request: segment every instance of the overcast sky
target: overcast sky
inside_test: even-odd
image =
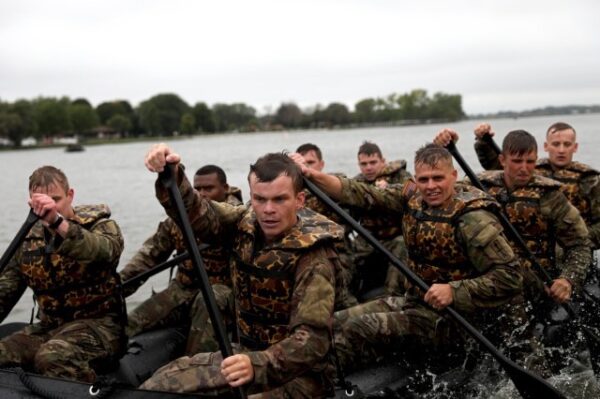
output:
[[[86,97],[93,105],[113,99],[128,99],[134,106],[158,93],[176,93],[189,103],[244,102],[263,112],[276,109],[281,102],[294,101],[302,107],[339,101],[351,107],[359,100],[422,88],[430,92],[458,93],[463,95],[463,107],[468,114],[511,109],[520,110],[558,104],[600,104],[600,1],[510,0],[469,1],[453,0],[389,1],[385,0],[211,1],[189,0],[136,1],[122,0],[0,0],[0,99],[5,101],[42,96]]]

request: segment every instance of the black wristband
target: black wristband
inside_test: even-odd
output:
[[[52,223],[48,225],[49,228],[54,230],[57,229],[64,220],[65,219],[61,216],[63,215],[58,214],[58,216],[56,220]]]

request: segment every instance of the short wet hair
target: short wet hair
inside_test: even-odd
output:
[[[533,135],[528,132],[524,130],[516,130],[509,132],[503,141],[502,148],[502,153],[505,155],[516,155],[521,156],[527,154],[531,152],[537,152],[538,148],[537,143]]]
[[[415,166],[421,164],[427,165],[433,168],[434,167],[438,166],[441,162],[446,163],[451,166],[453,166],[452,156],[450,152],[444,147],[433,143],[427,143],[416,151],[414,161]]]
[[[383,156],[381,151],[378,145],[372,142],[368,141],[364,141],[360,147],[359,146],[358,154],[356,155],[360,156],[362,154],[369,156],[376,154],[377,155],[383,160]]]
[[[208,164],[201,167],[196,171],[195,175],[197,176],[201,176],[213,174],[216,174],[218,180],[222,185],[226,185],[227,183],[227,178],[225,173],[223,169],[218,166],[210,164]]]
[[[573,130],[573,131],[576,136],[576,132],[574,128],[570,125],[564,122],[557,122],[553,124],[547,129],[546,137],[550,136],[550,135],[560,131],[569,130],[569,129]]]
[[[322,153],[319,147],[316,145],[312,143],[307,143],[300,145],[296,150],[296,152],[302,155],[306,154],[310,151],[314,151],[319,161],[323,160],[322,159]]]
[[[303,190],[303,178],[301,170],[297,164],[284,152],[279,153],[269,153],[259,158],[254,164],[250,165],[250,171],[248,175],[248,181],[250,181],[250,176],[254,173],[259,182],[272,182],[281,175],[288,176],[292,179],[294,193],[298,193]]]
[[[43,187],[48,187],[51,185],[56,184],[64,189],[65,193],[69,191],[70,186],[67,178],[63,171],[53,166],[46,165],[39,168],[34,171],[29,178],[29,191],[33,191],[38,188]]]

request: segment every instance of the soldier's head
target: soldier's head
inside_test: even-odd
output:
[[[365,141],[359,148],[357,157],[360,170],[367,181],[374,181],[385,166],[385,160],[380,149],[377,144],[367,141]]]
[[[438,207],[442,205],[454,195],[454,188],[457,178],[457,172],[453,165],[452,156],[444,147],[432,143],[428,143],[417,151],[414,158],[415,170],[415,181],[418,189],[422,196],[424,201],[431,207]]]
[[[304,203],[303,180],[300,168],[284,153],[269,153],[258,159],[255,164],[251,165],[248,177],[250,189],[250,201],[256,214],[257,220],[267,242],[270,242],[285,235],[297,222],[297,211],[303,207]]]
[[[59,169],[52,166],[44,166],[35,170],[29,178],[29,192],[30,196],[35,193],[41,193],[50,196],[56,203],[58,212],[67,217],[72,216],[72,203],[74,196],[74,190],[70,188],[68,180],[65,174]]]
[[[314,169],[318,171],[322,171],[325,163],[322,158],[322,153],[320,149],[317,145],[310,143],[306,143],[299,146],[295,151],[300,154],[304,157],[306,166],[309,168]]]
[[[521,187],[527,185],[533,175],[537,159],[537,143],[534,137],[529,133],[523,130],[515,130],[508,133],[503,142],[502,149],[502,154],[499,155],[499,160],[503,166],[504,174],[504,180],[508,188]]]
[[[572,162],[574,153],[578,150],[578,144],[576,141],[576,133],[574,128],[569,124],[562,122],[557,122],[549,127],[546,134],[546,139],[544,143],[544,149],[548,154],[549,160],[552,165],[560,168],[566,166]]]
[[[225,172],[218,166],[209,164],[203,166],[197,170],[194,176],[194,187],[199,193],[199,194],[205,198],[220,202],[225,202],[229,188]]]

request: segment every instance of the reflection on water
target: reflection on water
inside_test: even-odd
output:
[[[75,204],[106,203],[111,207],[114,219],[119,223],[125,238],[125,247],[120,268],[128,261],[166,215],[154,197],[154,175],[144,170],[143,159],[150,143],[128,143],[99,146],[89,146],[85,152],[65,153],[62,148],[0,152],[3,169],[9,173],[0,173],[3,211],[0,233],[0,252],[5,249],[27,215],[27,180],[32,171],[39,166],[51,164],[64,170],[75,190]],[[446,125],[418,126],[345,130],[216,135],[180,139],[171,142],[171,146],[181,154],[189,175],[201,166],[210,163],[220,165],[226,171],[230,185],[241,187],[245,201],[248,197],[246,177],[249,165],[266,152],[293,150],[302,143],[311,142],[320,146],[323,152],[327,171],[344,173],[351,176],[357,174],[356,151],[365,139],[379,144],[387,161],[402,158],[407,160],[409,170],[413,170],[413,157],[415,150],[426,142],[431,141],[438,130]],[[491,120],[491,124],[501,139],[511,129],[524,129],[535,135],[541,150],[546,128],[553,123],[560,120],[570,123],[576,128],[580,145],[575,159],[599,168],[595,150],[600,146],[600,114],[591,115]],[[598,385],[589,371],[572,370],[553,378],[553,382],[573,398],[585,398],[600,397]],[[480,169],[473,147],[473,128],[480,120],[447,124],[462,135],[457,147],[476,172]],[[498,385],[492,386],[471,381],[472,395],[460,397],[499,398],[518,398],[511,384],[502,379]],[[149,281],[127,300],[130,310],[150,295],[152,289],[161,290],[167,285],[168,271]],[[6,321],[29,321],[33,299],[29,291],[19,302]],[[447,382],[442,381],[436,390],[448,389]],[[482,380],[487,383],[496,380],[488,375]],[[435,391],[434,397],[445,397],[440,391]]]

